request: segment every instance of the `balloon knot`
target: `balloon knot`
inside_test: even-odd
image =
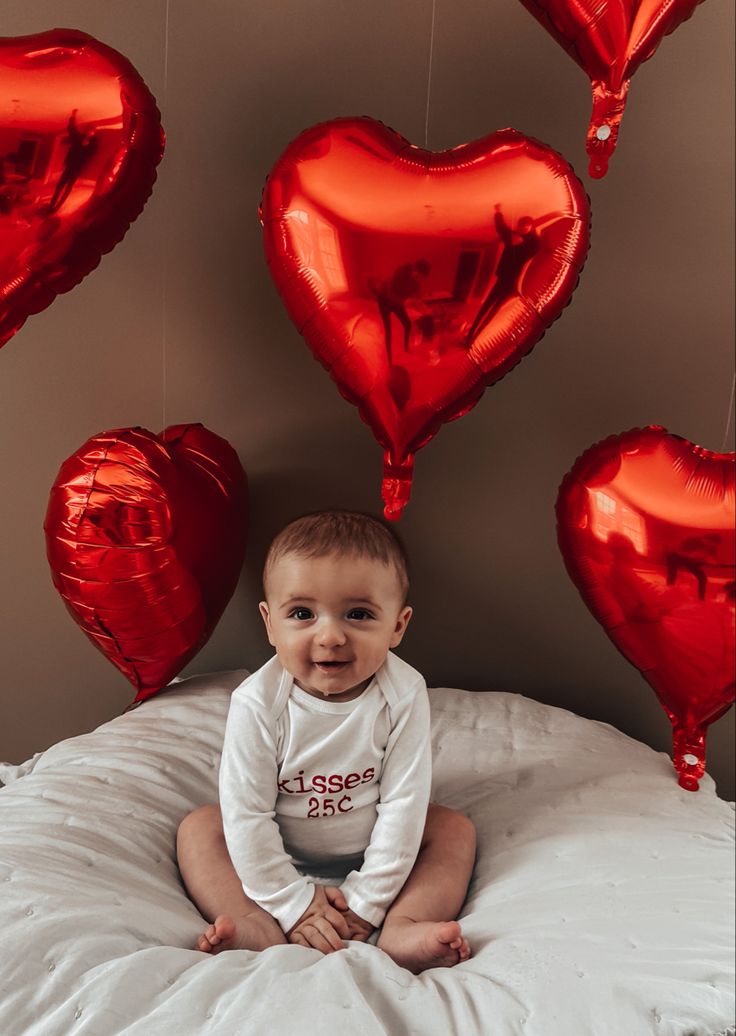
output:
[[[615,150],[621,121],[625,108],[629,83],[626,79],[618,90],[612,90],[602,81],[592,82],[593,109],[587,133],[586,148],[589,158],[588,172],[592,178],[599,179],[606,175],[609,161]]]
[[[384,459],[384,475],[382,483],[382,497],[384,505],[384,517],[390,521],[397,521],[401,516],[404,508],[409,501],[412,485],[413,463],[413,456],[409,456],[402,464],[394,464],[387,453]]]
[[[678,775],[678,783],[684,789],[692,792],[699,790],[699,782],[705,772],[705,744],[706,732],[705,727],[689,722],[681,722],[675,717],[673,721],[673,763]]]

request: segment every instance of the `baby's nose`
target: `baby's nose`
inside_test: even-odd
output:
[[[324,646],[339,645],[345,643],[346,637],[342,624],[337,620],[326,616],[319,624],[317,632],[317,638],[319,643]]]

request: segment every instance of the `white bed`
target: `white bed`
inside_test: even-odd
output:
[[[229,696],[242,671],[192,678],[91,733],[59,743],[22,766],[0,765],[0,935],[0,1033],[4,1036],[187,1036],[191,1034],[251,1034],[324,1036],[709,1036],[734,1032],[733,807],[718,799],[708,776],[695,795],[679,789],[669,759],[609,727],[513,694],[431,690],[436,800],[469,813],[479,830],[478,860],[462,920],[474,954],[465,965],[412,976],[372,945],[354,943],[330,957],[294,945],[208,956],[192,948],[203,923],[180,885],[174,854],[175,830],[190,809],[216,799],[217,766]]]

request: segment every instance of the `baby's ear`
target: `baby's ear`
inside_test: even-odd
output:
[[[270,614],[267,602],[261,601],[259,604],[259,610],[264,622],[269,642],[273,646],[275,646],[273,638],[270,618]]]
[[[390,646],[395,647],[399,645],[403,637],[409,622],[413,613],[413,609],[406,605],[400,612],[397,618],[395,629],[391,639]]]

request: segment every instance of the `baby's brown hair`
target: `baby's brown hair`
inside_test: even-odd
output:
[[[402,599],[405,604],[409,586],[408,561],[406,551],[395,531],[380,520],[364,513],[348,511],[322,511],[307,514],[289,523],[273,540],[267,553],[263,575],[264,589],[266,593],[269,575],[275,563],[287,554],[295,554],[305,558],[315,558],[333,554],[340,556],[367,557],[394,567],[401,589]]]

